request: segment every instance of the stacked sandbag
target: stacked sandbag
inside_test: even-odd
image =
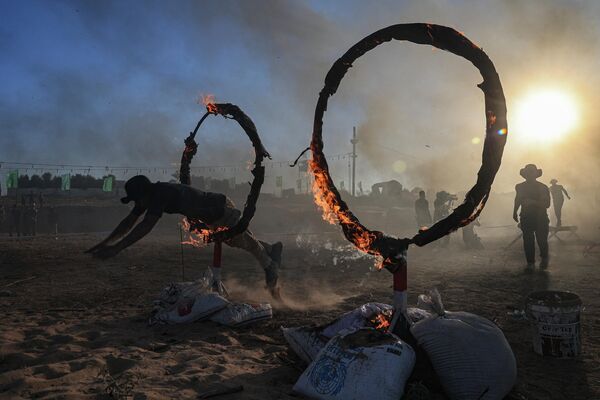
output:
[[[164,288],[161,292],[158,299],[154,303],[154,307],[149,322],[150,325],[157,324],[170,324],[189,323],[206,318],[229,305],[229,301],[217,293],[211,292],[207,279],[203,278],[193,282],[173,283]]]
[[[270,304],[267,303],[257,304],[237,303],[233,303],[228,305],[224,308],[211,315],[209,319],[214,322],[231,327],[239,327],[247,325],[272,318],[272,308]]]
[[[342,332],[347,331],[353,331],[369,325],[371,319],[380,314],[390,314],[392,310],[392,306],[382,303],[368,303],[356,309],[346,313],[332,322],[325,325],[317,326],[305,326],[293,328],[281,328],[284,336],[293,351],[306,363],[310,363],[325,345],[329,339]]]
[[[471,400],[500,400],[508,394],[516,382],[516,362],[511,348],[501,330],[492,322],[482,317],[466,312],[446,312],[436,291],[429,296],[420,296],[419,306],[425,308],[428,304],[433,315],[413,324],[410,330],[420,346],[424,349],[430,359],[444,389],[450,399]]]
[[[391,333],[384,333],[372,328],[361,328],[354,331],[343,333],[332,338],[318,354],[301,376],[294,387],[294,391],[311,398],[321,400],[333,400],[337,399],[352,400],[367,399],[390,400],[399,400],[403,394],[406,381],[411,374],[415,361],[415,354],[412,348]]]
[[[149,325],[158,324],[168,324],[189,323],[206,318],[218,311],[224,308],[229,304],[228,300],[211,290],[212,272],[208,268],[201,278],[192,282],[184,282],[172,283],[163,288],[158,297],[154,302],[154,307],[149,320]]]

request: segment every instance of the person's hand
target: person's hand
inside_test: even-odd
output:
[[[103,247],[95,251],[93,254],[94,257],[104,260],[113,257],[119,253],[120,249],[115,246],[103,246]]]
[[[518,215],[516,214],[517,213],[513,214],[513,220],[518,223],[519,223]]]

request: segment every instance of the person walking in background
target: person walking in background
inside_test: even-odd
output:
[[[564,199],[563,192],[570,201],[571,198],[566,190],[562,185],[558,185],[558,180],[553,178],[550,182],[551,185],[549,190],[551,194],[553,206],[556,218],[556,226],[558,227],[562,226],[562,208],[564,203]]]
[[[527,269],[530,270],[535,267],[535,241],[537,240],[541,258],[540,269],[547,269],[549,262],[548,240],[549,228],[549,219],[547,214],[547,210],[550,206],[550,195],[548,187],[537,180],[542,174],[542,170],[537,168],[535,164],[529,164],[520,170],[520,174],[526,181],[518,184],[515,186],[516,193],[513,212],[513,219],[520,224],[523,235],[524,250],[527,263]],[[520,219],[517,214],[520,208]]]
[[[419,191],[419,198],[415,202],[415,208],[416,218],[417,224],[419,229],[431,226],[432,222],[432,219],[429,207],[429,203],[423,190]]]
[[[457,200],[457,196],[449,193],[445,191],[441,191],[436,193],[436,198],[434,201],[434,214],[433,218],[435,223],[443,219],[449,215],[451,211],[453,202]],[[450,241],[450,235],[446,235],[446,236],[440,239],[439,241],[442,247],[446,247]]]
[[[480,250],[484,248],[483,243],[482,245],[481,239],[474,230],[475,226],[479,226],[481,225],[478,219],[465,226],[461,228],[462,232],[463,241],[467,249]]]

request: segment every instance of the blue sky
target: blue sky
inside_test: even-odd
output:
[[[531,82],[565,84],[592,104],[597,98],[591,87],[598,87],[599,33],[595,23],[600,9],[594,1],[379,1],[167,1],[2,1],[0,5],[0,75],[4,77],[0,90],[0,161],[9,161],[112,165],[169,165],[179,160],[182,141],[204,110],[195,102],[201,93],[214,93],[219,101],[237,103],[253,118],[265,143],[277,161],[291,160],[309,143],[314,106],[326,72],[336,58],[362,37],[389,24],[407,22],[433,22],[453,26],[481,45],[496,64],[510,103]],[[482,147],[473,146],[470,139],[483,133],[482,96],[474,86],[480,78],[472,67],[455,56],[410,45],[385,44],[357,63],[332,101],[326,120],[326,154],[348,153],[352,126],[359,126],[359,180],[397,179],[406,185],[439,186],[446,183],[454,190],[468,184],[456,177],[474,176]],[[245,163],[251,150],[240,129],[229,121],[214,118],[202,127],[197,165]],[[552,149],[542,154],[509,143],[507,160],[512,169],[530,159],[542,163],[556,156]],[[336,180],[347,180],[347,160],[331,161]],[[277,167],[269,175],[285,175],[286,186],[295,186],[296,171]],[[391,168],[399,160],[408,165],[402,172]],[[593,166],[598,146],[584,161]],[[576,145],[563,147],[561,154],[578,151]],[[588,131],[600,126],[596,120],[587,120]],[[507,173],[503,185],[508,188],[513,174]],[[446,167],[457,158],[462,162],[454,168]]]

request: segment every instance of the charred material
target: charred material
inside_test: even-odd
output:
[[[218,231],[210,232],[206,238],[206,242],[226,241],[247,230],[248,226],[256,211],[256,205],[264,179],[265,169],[262,164],[265,157],[270,159],[271,157],[264,147],[261,141],[256,128],[253,122],[238,106],[228,103],[210,103],[206,105],[207,111],[185,141],[185,148],[182,154],[180,172],[180,183],[189,185],[191,183],[190,172],[190,165],[193,158],[197,151],[197,144],[195,141],[195,136],[202,122],[210,115],[220,115],[228,119],[232,119],[238,122],[249,138],[254,148],[255,153],[254,168],[250,171],[254,177],[246,201],[242,215],[237,224],[228,229],[219,229]],[[196,230],[196,227],[203,226],[202,221],[188,220],[190,227],[190,231]]]
[[[507,135],[506,106],[501,82],[493,64],[483,50],[454,29],[438,25],[417,23],[392,25],[368,36],[353,46],[333,64],[325,79],[325,84],[320,93],[315,111],[311,145],[312,155],[311,170],[315,177],[315,200],[323,208],[326,219],[331,220],[331,214],[336,216],[347,239],[355,244],[360,250],[383,257],[385,266],[398,257],[397,250],[406,249],[411,242],[422,247],[472,222],[480,213],[486,204],[494,178],[500,166]],[[481,73],[484,81],[477,86],[484,92],[486,116],[486,134],[481,165],[475,184],[466,195],[464,201],[448,216],[435,224],[427,230],[421,231],[410,239],[399,239],[386,236],[382,232],[371,231],[364,227],[347,206],[333,182],[323,150],[324,145],[322,140],[323,120],[329,98],[336,92],[343,77],[356,60],[379,45],[393,39],[410,41],[414,43],[429,45],[448,51],[469,60]]]

